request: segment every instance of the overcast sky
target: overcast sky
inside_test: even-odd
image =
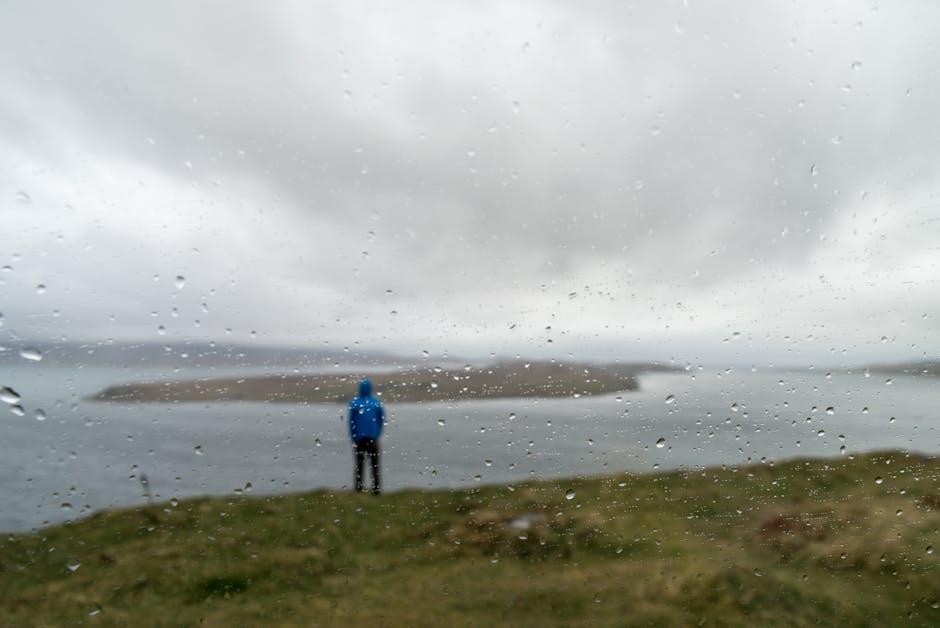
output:
[[[940,355],[940,61],[937,2],[690,2],[637,3],[477,2],[372,3],[249,2],[5,2],[0,10],[0,205],[4,236],[0,256],[0,340],[218,340],[391,350],[409,354],[488,355],[834,364]]]

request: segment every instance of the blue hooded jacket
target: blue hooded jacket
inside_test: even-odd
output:
[[[361,381],[358,396],[351,400],[349,404],[349,430],[351,439],[355,441],[368,438],[378,440],[381,435],[384,423],[384,411],[380,400],[371,395],[372,385],[370,380],[366,379]]]

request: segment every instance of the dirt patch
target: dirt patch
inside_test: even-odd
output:
[[[534,559],[570,556],[575,549],[594,546],[602,535],[602,519],[598,514],[590,511],[575,514],[538,512],[504,513],[493,511],[477,511],[469,514],[457,525],[448,531],[447,537],[458,554],[476,553],[494,557],[505,556]]]

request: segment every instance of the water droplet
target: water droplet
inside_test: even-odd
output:
[[[896,420],[895,417],[890,417],[889,422],[893,424],[895,421]]]
[[[177,289],[181,289],[184,287],[186,280],[182,275],[177,275],[174,280],[174,284]]]
[[[38,349],[34,348],[25,348],[19,351],[19,355],[24,359],[31,361],[40,361],[42,358],[42,353]]]
[[[886,385],[892,385],[893,383],[893,379],[891,378],[887,378],[885,382]]]
[[[28,193],[22,190],[18,190],[16,194],[16,198],[18,202],[25,203],[31,203],[31,198]]]
[[[825,436],[825,431],[821,429],[817,431],[817,436],[821,437]]]
[[[834,407],[831,406],[826,408],[826,413],[830,415],[834,415]]]
[[[510,413],[508,417],[509,420],[512,421],[516,419],[516,414],[514,413]]]
[[[26,414],[24,409],[21,405],[18,404],[10,406],[10,410],[14,415],[22,417]]]
[[[831,138],[830,139],[830,143],[834,144],[832,145],[837,145],[841,144],[843,139],[841,135],[838,135]]]
[[[570,500],[574,499],[574,498],[576,494],[574,490],[572,489],[568,489],[565,494],[565,499]]]
[[[903,511],[902,509],[898,509],[895,514],[897,515],[895,516],[901,516],[903,515]]]
[[[315,446],[317,447],[321,447],[322,445],[321,439],[317,437],[314,442]]]
[[[20,401],[21,397],[16,391],[11,388],[7,387],[3,387],[0,391],[0,401],[10,404],[14,404]]]
[[[869,413],[869,409],[867,406],[862,408],[862,414],[867,414]]]
[[[485,466],[490,467],[492,466],[493,462],[491,459],[485,459],[484,462]]]
[[[44,284],[39,284],[36,286],[36,290],[37,294],[43,294],[47,291],[47,286]]]
[[[440,417],[437,421],[437,424],[441,427],[445,426],[446,424],[446,423],[445,419],[441,418]]]
[[[940,609],[940,600],[933,600],[931,603],[931,608],[936,609]]]
[[[196,455],[204,455],[204,453],[203,449],[201,445],[197,445],[194,447],[194,451]]]
[[[855,61],[851,63],[851,69],[856,71],[861,69],[863,65],[861,61]]]
[[[159,325],[157,329],[158,334],[161,335],[165,335],[166,333],[166,329],[163,325]]]
[[[41,409],[36,409],[34,412],[34,417],[36,420],[41,422],[46,420],[47,416],[45,412]]]
[[[818,176],[819,172],[818,167],[814,164],[812,164],[810,170],[810,175],[813,176]]]
[[[473,158],[477,155],[477,151],[473,148],[469,148],[466,152],[467,157],[472,158]]]
[[[474,480],[478,482],[482,480],[482,476],[480,474],[476,474],[475,476],[474,474]]]
[[[883,483],[883,478],[880,476],[879,476],[875,478],[875,482],[878,486],[879,485]]]
[[[665,402],[668,406],[668,404],[672,404],[676,401],[674,395],[670,394],[665,398]]]
[[[665,446],[666,440],[664,437],[660,437],[656,442],[655,444],[657,448],[662,448]]]
[[[81,564],[76,562],[76,563],[67,564],[66,567],[67,568],[69,572],[74,572],[78,570],[81,565]]]
[[[933,546],[928,545],[926,549],[926,552],[929,556],[929,554],[933,554],[934,551]]]
[[[731,410],[734,412],[738,412],[739,408],[737,403],[735,402],[731,404]]]
[[[651,136],[655,137],[661,135],[662,131],[662,129],[658,126],[655,125],[650,128],[649,132]]]
[[[432,389],[436,389],[438,388],[438,384],[436,381],[432,381],[430,384],[430,388]]]

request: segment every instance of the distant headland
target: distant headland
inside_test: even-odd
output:
[[[459,368],[415,368],[379,373],[344,373],[273,375],[246,377],[211,378],[176,381],[127,383],[107,387],[90,398],[96,401],[181,402],[212,401],[253,401],[299,403],[343,403],[355,393],[358,381],[365,377],[371,378],[381,398],[393,402],[451,401],[473,399],[533,397],[574,397],[634,391],[639,389],[638,374],[646,372],[682,372],[680,368],[654,363],[600,364],[513,361],[484,366],[467,366]]]

